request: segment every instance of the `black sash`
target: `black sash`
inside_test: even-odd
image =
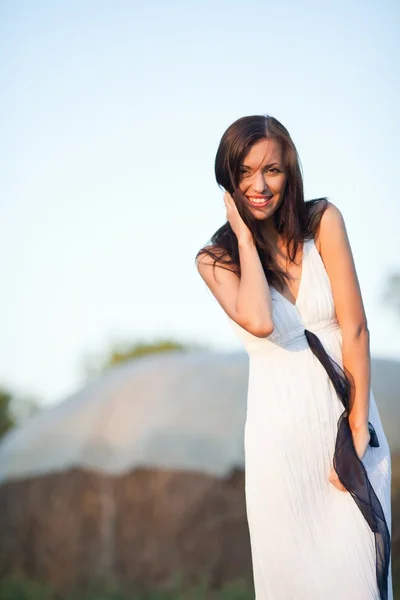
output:
[[[349,403],[351,384],[343,369],[328,355],[318,337],[310,331],[305,328],[305,335],[312,351],[325,369],[345,409],[338,419],[338,429],[333,460],[333,465],[338,475],[339,480],[352,496],[374,534],[375,538],[376,560],[376,574],[381,600],[388,600],[388,576],[391,547],[391,540],[389,531],[381,504],[369,480],[365,467],[356,452],[349,423]],[[372,447],[379,447],[379,442],[374,428],[369,421],[368,426],[371,436],[369,444]]]

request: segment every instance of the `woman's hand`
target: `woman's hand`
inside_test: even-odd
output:
[[[354,447],[357,455],[361,461],[368,447],[371,435],[367,425],[360,427],[351,429]],[[346,489],[340,481],[336,471],[333,466],[328,480],[339,490],[342,491],[347,491]]]
[[[337,474],[337,473],[333,466],[330,474],[329,479],[329,480],[338,490],[343,491],[347,491],[347,490],[340,481]]]
[[[244,222],[242,218],[239,213],[235,203],[232,197],[228,192],[224,192],[224,201],[226,208],[226,217],[230,224],[232,229],[236,235],[238,241],[242,242],[253,241],[253,236],[250,230]]]
[[[362,459],[368,447],[371,436],[368,428],[368,424],[363,425],[363,426],[356,428],[350,426],[352,434],[354,446],[357,454],[360,460]]]

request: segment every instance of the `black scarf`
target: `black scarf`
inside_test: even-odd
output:
[[[349,423],[349,402],[351,385],[349,380],[342,368],[328,355],[318,337],[306,328],[305,333],[310,348],[325,369],[345,409],[338,419],[338,429],[333,460],[333,465],[342,484],[352,496],[374,534],[375,538],[376,560],[376,573],[378,589],[382,600],[388,600],[388,576],[391,547],[391,540],[389,531],[381,504],[369,480],[365,467],[356,452]],[[368,426],[371,436],[369,443],[370,447],[379,447],[379,442],[373,425],[368,421]]]

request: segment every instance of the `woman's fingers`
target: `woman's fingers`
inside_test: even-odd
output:
[[[334,468],[332,467],[331,473],[329,477],[329,480],[338,490],[343,491],[347,491],[346,489],[340,481],[336,472]]]
[[[247,240],[252,241],[253,239],[252,233],[243,220],[239,212],[235,202],[229,192],[224,192],[224,199],[226,210],[226,215],[232,229],[236,236],[238,240]]]
[[[230,207],[231,208],[236,208],[236,206],[231,195],[227,192],[225,192],[224,195],[224,199],[225,205]]]

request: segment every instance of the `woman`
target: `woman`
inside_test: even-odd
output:
[[[390,501],[391,466],[389,449],[370,384],[369,333],[358,280],[343,218],[337,207],[325,198],[305,201],[299,157],[288,132],[274,117],[257,115],[238,119],[224,132],[216,155],[215,168],[217,182],[225,191],[227,222],[211,237],[211,244],[200,250],[195,259],[200,274],[228,317],[250,358],[245,439],[245,488],[256,600],[392,600],[390,541],[391,516]]]

